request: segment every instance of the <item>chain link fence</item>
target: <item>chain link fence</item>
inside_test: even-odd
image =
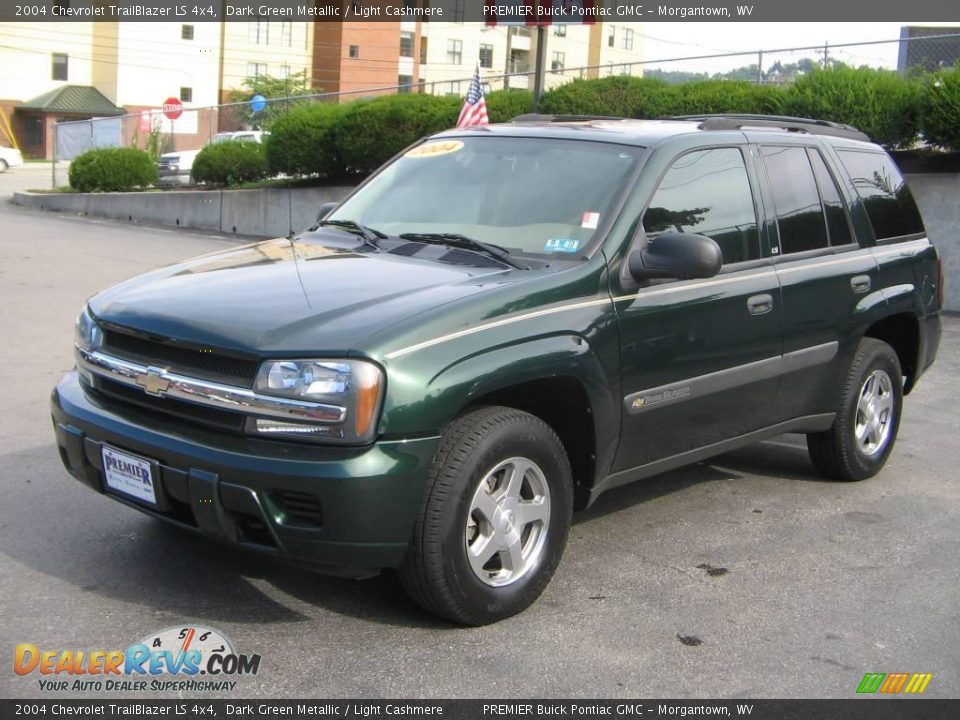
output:
[[[208,143],[233,138],[260,140],[274,118],[303,103],[339,103],[386,94],[411,93],[463,96],[473,77],[466,77],[371,88],[339,93],[324,93],[265,99],[262,103],[236,102],[207,107],[186,108],[173,120],[158,109],[146,109],[116,118],[96,119],[79,123],[60,123],[54,126],[54,145],[60,150],[54,160],[69,160],[90,147],[127,146],[142,147],[160,160],[161,176],[189,181],[189,172],[173,178],[196,152]],[[899,71],[905,75],[916,75],[957,63],[960,58],[960,33],[944,32],[942,28],[904,28],[917,33],[894,40],[700,55],[566,68],[548,60],[542,88],[547,91],[573,81],[623,75],[660,78],[669,83],[685,83],[713,79],[741,80],[761,84],[787,85],[817,68],[840,64],[880,66],[880,47],[898,43]],[[536,73],[527,61],[516,61],[508,74],[481,74],[486,93],[501,90],[534,90]],[[876,62],[863,63],[865,47],[877,49]],[[53,184],[58,184],[55,161]],[[58,181],[66,181],[62,172]]]

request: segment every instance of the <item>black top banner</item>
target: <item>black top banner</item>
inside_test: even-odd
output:
[[[743,22],[760,21],[903,22],[960,21],[960,14],[955,3],[938,0],[912,0],[907,4],[893,0],[872,0],[868,3],[851,2],[839,3],[834,0],[741,0],[696,2],[692,0],[645,1],[619,0],[250,0],[0,0],[0,21],[81,22],[148,21],[168,22],[273,21],[372,22],[422,21],[427,22],[481,22],[493,25],[506,24],[523,25],[612,22]]]

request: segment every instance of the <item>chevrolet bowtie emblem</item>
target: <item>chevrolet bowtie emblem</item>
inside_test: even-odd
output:
[[[163,377],[164,369],[150,366],[145,373],[136,378],[136,383],[142,387],[147,394],[158,396],[162,395],[170,387],[170,381]]]

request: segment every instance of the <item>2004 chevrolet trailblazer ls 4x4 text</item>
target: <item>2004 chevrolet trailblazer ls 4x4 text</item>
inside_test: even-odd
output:
[[[482,624],[519,612],[539,597],[561,559],[574,509],[585,507],[602,491],[781,433],[806,433],[812,461],[824,475],[843,480],[866,479],[881,470],[895,443],[904,396],[934,359],[940,338],[941,270],[913,199],[891,158],[855,129],[820,121],[750,115],[643,121],[525,116],[510,123],[441,133],[415,145],[389,163],[307,232],[194,259],[124,282],[91,298],[77,322],[76,365],[53,392],[52,407],[60,454],[71,475],[126,505],[235,544],[276,554],[325,571],[363,576],[396,567],[407,590],[425,608],[460,623]]]

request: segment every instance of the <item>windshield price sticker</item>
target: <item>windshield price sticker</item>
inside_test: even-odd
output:
[[[404,157],[416,158],[431,157],[453,153],[459,151],[463,146],[463,142],[454,140],[443,141],[427,143],[414,148],[406,153]]]

